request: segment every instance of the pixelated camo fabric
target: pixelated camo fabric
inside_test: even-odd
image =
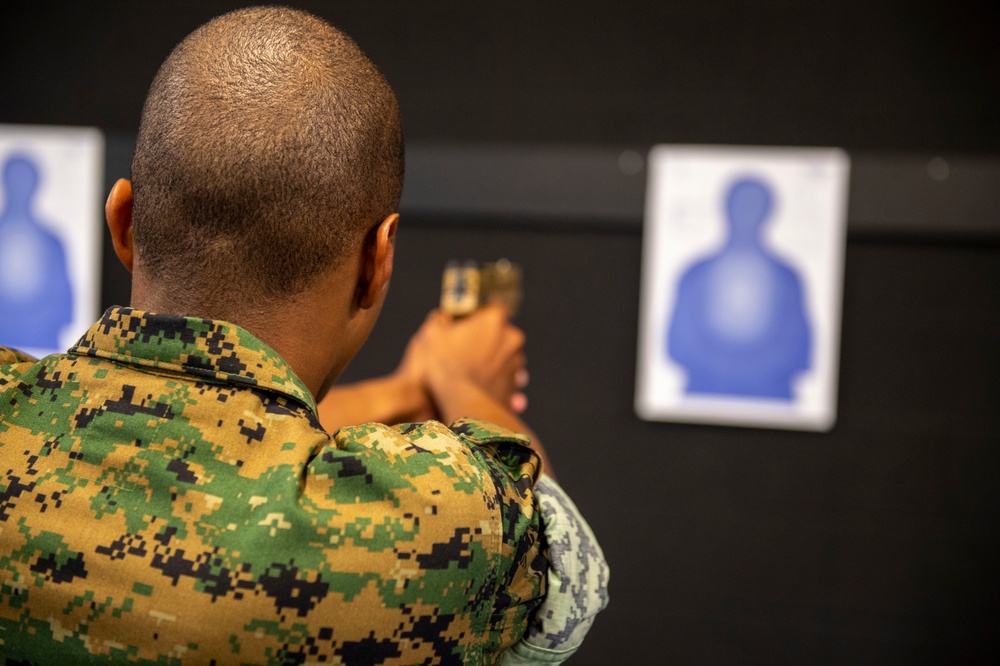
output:
[[[217,321],[152,314],[112,307],[68,353],[33,362],[4,349],[0,353],[0,654],[10,663],[425,664],[493,664],[521,637],[546,591],[547,562],[534,486],[539,474],[538,458],[519,436],[469,419],[447,427],[435,421],[393,428],[369,423],[327,434],[318,423],[313,398],[279,355],[241,328]]]

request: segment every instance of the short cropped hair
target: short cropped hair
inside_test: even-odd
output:
[[[131,170],[133,185],[133,236],[137,258],[149,278],[174,290],[226,290],[247,305],[300,292],[324,272],[337,267],[371,228],[397,209],[403,178],[403,144],[397,100],[385,79],[351,39],[321,19],[303,11],[272,7],[238,9],[201,26],[174,49],[155,76],[145,103]]]

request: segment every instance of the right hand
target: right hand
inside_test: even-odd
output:
[[[436,397],[442,393],[440,384],[460,378],[472,381],[502,405],[508,405],[515,412],[522,412],[527,402],[520,391],[526,382],[526,358],[524,352],[525,336],[521,330],[509,322],[506,311],[498,305],[488,305],[463,318],[457,320],[440,311],[431,312],[415,338],[415,344],[419,345],[424,367],[427,371],[428,387]]]

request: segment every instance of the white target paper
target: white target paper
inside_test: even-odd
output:
[[[818,430],[829,430],[835,421],[839,340],[849,162],[847,155],[838,149],[768,148],[660,145],[651,150],[644,231],[636,400],[636,411],[643,419]]]
[[[36,356],[67,350],[99,316],[104,143],[103,135],[98,129],[84,128],[0,125],[0,345],[16,348]]]

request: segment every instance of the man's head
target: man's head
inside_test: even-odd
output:
[[[311,14],[292,9],[267,7],[237,10],[208,22],[179,44],[160,68],[146,99],[132,167],[134,261],[146,280],[194,305],[231,299],[251,308],[301,292],[323,275],[342,264],[369,232],[397,208],[402,182],[403,150],[397,101],[385,80],[350,38]]]

